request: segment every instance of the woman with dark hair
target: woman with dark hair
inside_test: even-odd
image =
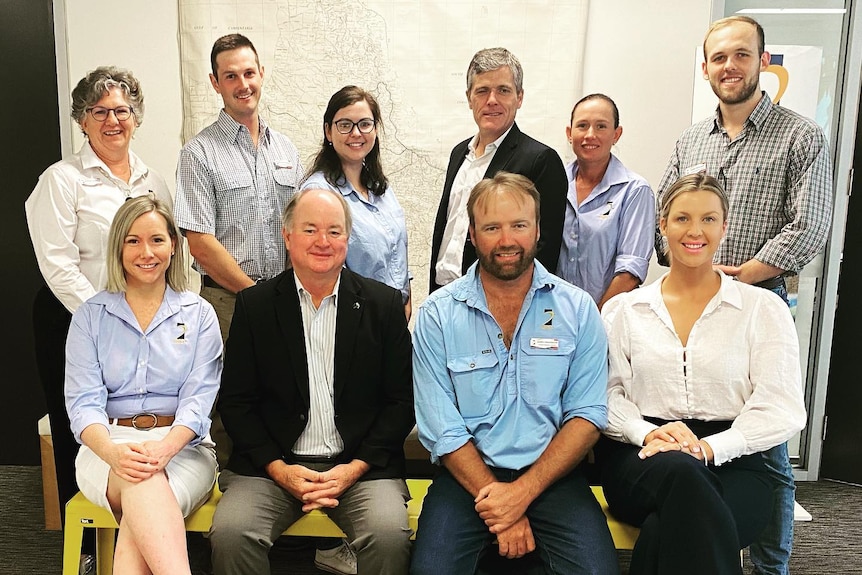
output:
[[[597,93],[585,96],[575,104],[565,133],[576,157],[566,168],[569,183],[562,245],[556,274],[588,292],[601,310],[605,302],[616,294],[633,290],[645,280],[654,243],[655,209],[654,193],[645,179],[625,167],[611,151],[622,135],[618,108],[612,99],[604,94]]]
[[[609,342],[608,426],[597,448],[603,489],[611,512],[620,519],[641,528],[631,559],[630,574],[742,574],[739,551],[754,541],[770,519],[773,487],[762,453],[788,440],[804,426],[806,419],[796,330],[785,302],[771,291],[739,282],[713,267],[713,257],[727,229],[728,198],[716,179],[703,173],[681,177],[662,197],[659,226],[670,251],[670,270],[651,284],[608,300],[602,311]]]
[[[404,213],[395,196],[382,169],[378,131],[383,128],[379,105],[372,94],[353,85],[343,87],[330,98],[323,118],[323,138],[320,150],[314,160],[310,176],[301,184],[301,189],[326,188],[341,192],[350,207],[353,223],[350,235],[346,266],[356,273],[379,281],[401,291],[408,321],[411,314],[410,289],[407,255],[407,233]]]
[[[168,205],[144,195],[125,202],[119,209],[107,236],[106,288],[84,302],[73,315],[66,347],[66,405],[74,436],[82,445],[75,462],[78,485],[87,499],[113,512],[120,526],[115,553],[114,574],[190,574],[184,519],[208,499],[216,478],[217,464],[209,434],[211,410],[220,384],[222,344],[218,321],[212,306],[188,288],[181,239]]]
[[[144,97],[139,81],[130,71],[112,66],[103,66],[90,71],[78,82],[71,95],[71,115],[86,138],[78,152],[48,167],[43,173],[25,204],[26,217],[33,248],[44,283],[36,295],[33,306],[33,329],[37,363],[50,419],[61,516],[65,517],[65,504],[77,491],[74,463],[78,445],[71,433],[63,399],[64,369],[64,348],[71,316],[83,302],[106,286],[106,237],[114,215],[126,199],[151,193],[170,206],[172,199],[164,178],[130,150],[130,143],[144,116]],[[86,536],[83,561],[92,563],[93,538]],[[91,565],[84,564],[83,573]]]

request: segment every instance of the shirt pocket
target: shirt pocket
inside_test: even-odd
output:
[[[254,184],[250,174],[229,170],[219,170],[213,174],[213,184],[219,208],[227,213],[242,213],[250,207],[249,202],[254,202]]]
[[[297,177],[297,170],[291,162],[275,160],[272,166],[272,173],[275,184],[277,195],[277,214],[281,215],[289,201],[295,193],[298,184]]]
[[[495,369],[498,363],[495,353],[483,353],[479,352],[451,357],[447,362],[447,366],[452,376],[458,410],[465,420],[485,417],[500,406],[499,396],[497,392],[499,375]]]
[[[571,357],[575,347],[574,340],[570,338],[540,336],[532,338],[523,338],[521,342],[521,375],[520,382],[522,395],[527,404],[539,406],[552,406],[560,403],[564,387],[568,379]],[[553,341],[557,345],[553,348],[538,346],[536,340],[542,340],[546,346]]]

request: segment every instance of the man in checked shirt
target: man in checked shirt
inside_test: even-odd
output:
[[[223,107],[216,121],[202,130],[182,148],[178,162],[175,219],[188,241],[196,270],[202,274],[201,296],[212,304],[218,316],[223,340],[227,337],[234,310],[236,292],[277,275],[285,270],[286,252],[281,236],[281,213],[294,193],[304,173],[295,146],[288,138],[269,127],[258,112],[265,69],[260,66],[256,49],[248,38],[240,34],[229,34],[216,40],[211,51],[210,83],[223,100]],[[216,412],[213,418],[212,436],[216,442],[219,464],[223,468],[230,454],[230,441]]]
[[[705,172],[718,178],[731,198],[727,232],[715,256],[715,266],[740,281],[770,289],[788,301],[784,277],[798,272],[822,250],[827,240],[832,210],[832,169],[825,135],[813,121],[774,103],[760,85],[760,74],[770,63],[762,27],[754,20],[743,16],[732,16],[713,22],[705,37],[703,73],[719,100],[715,114],[685,130],[677,142],[659,187],[658,199],[681,176],[696,172]],[[750,548],[756,575],[784,575],[788,573],[793,538],[794,484],[786,442],[766,452],[767,467],[772,471],[776,485],[772,520],[757,542]],[[666,265],[661,237],[657,234],[656,251],[660,263]]]

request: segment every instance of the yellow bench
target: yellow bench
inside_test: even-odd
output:
[[[117,524],[112,513],[88,501],[82,494],[78,493],[67,503],[64,536],[63,575],[77,575],[84,528],[96,528],[97,575],[110,575],[113,569],[113,554]],[[288,528],[283,535],[330,537],[344,537],[344,533],[321,511],[316,510],[307,514]],[[601,487],[593,486],[592,490],[604,512],[617,549],[632,549],[639,530],[616,520],[610,515]],[[194,532],[209,532],[216,506],[222,495],[216,484],[209,500],[186,519],[186,530]],[[431,483],[431,479],[408,479],[407,484],[411,497],[407,507],[409,525],[415,535],[424,498]]]

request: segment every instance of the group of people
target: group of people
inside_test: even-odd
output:
[[[503,47],[478,51],[467,68],[467,97],[478,132],[453,148],[433,232],[428,298],[417,308],[414,333],[405,216],[383,170],[380,154],[381,109],[371,92],[347,85],[332,96],[324,113],[322,142],[308,175],[291,140],[268,126],[257,110],[265,74],[251,40],[236,33],[215,40],[210,81],[224,103],[219,118],[181,148],[174,202],[163,179],[129,150],[144,111],[140,86],[130,71],[100,67],[83,78],[72,93],[72,115],[87,137],[79,153],[46,169],[26,204],[28,226],[45,284],[34,303],[34,336],[52,427],[61,500],[77,492],[112,511],[120,524],[115,573],[190,573],[182,519],[207,500],[216,480],[222,493],[209,536],[214,574],[269,573],[268,551],[283,531],[309,510],[322,509],[345,531],[346,540],[316,549],[315,564],[333,573],[476,573],[488,553],[514,560],[529,556],[543,573],[614,574],[619,570],[611,536],[582,464],[593,451],[611,513],[641,529],[629,573],[741,573],[739,550],[749,545],[757,574],[787,574],[791,548],[794,489],[786,442],[806,424],[798,348],[783,277],[800,269],[824,247],[831,209],[831,171],[825,138],[815,123],[772,103],[758,81],[769,60],[759,23],[738,15],[714,22],[704,38],[704,75],[720,100],[715,116],[687,129],[678,142],[657,194],[611,152],[622,133],[618,108],[609,96],[593,93],[575,103],[566,132],[576,159],[565,167],[555,151],[521,132],[514,120],[524,98],[523,73],[517,58]],[[424,503],[414,544],[407,524],[404,441],[414,427],[438,469]],[[655,243],[670,271],[642,289]],[[184,240],[202,278],[200,295],[189,292]]]

